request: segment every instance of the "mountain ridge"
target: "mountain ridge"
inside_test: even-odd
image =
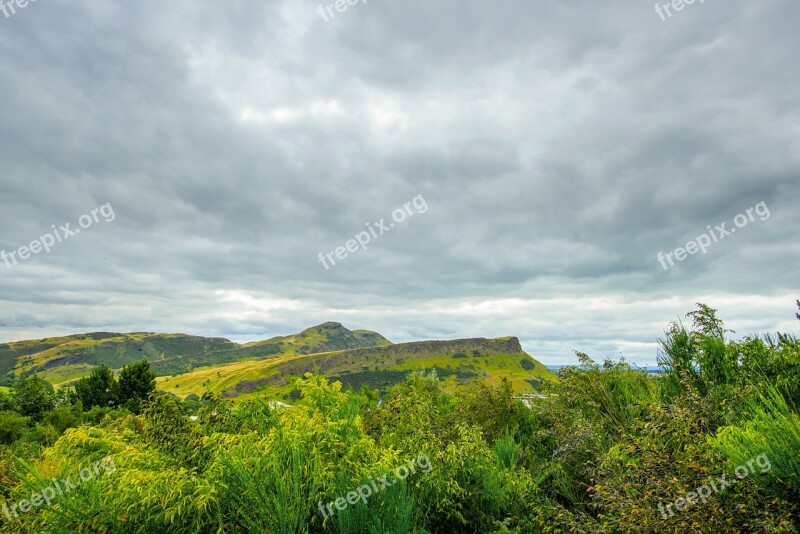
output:
[[[380,389],[401,381],[413,370],[436,371],[450,387],[475,378],[495,383],[505,376],[520,393],[528,393],[556,378],[547,368],[523,351],[518,338],[511,336],[495,338],[469,338],[450,340],[422,340],[395,344],[377,332],[366,330],[350,330],[340,323],[328,321],[293,334],[240,344],[221,337],[207,337],[183,334],[96,332],[0,344],[0,363],[7,371],[5,385],[16,377],[36,373],[56,386],[70,386],[102,363],[116,370],[135,361],[147,359],[156,373],[159,388],[180,396],[215,392],[230,398],[246,398],[255,394],[266,394],[286,400],[292,393],[294,379],[310,372],[322,373],[351,387],[367,386]]]

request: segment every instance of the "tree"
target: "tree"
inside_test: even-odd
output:
[[[114,377],[113,371],[107,365],[103,364],[93,370],[90,375],[79,380],[75,385],[75,394],[82,403],[84,409],[88,410],[95,406],[104,407],[112,406],[118,402],[118,385]]]
[[[149,395],[156,390],[155,379],[155,374],[151,369],[149,360],[146,359],[124,367],[121,372],[119,378],[119,402],[127,403],[128,408],[138,414],[142,402],[148,399]]]
[[[21,415],[30,417],[36,420],[40,420],[43,414],[55,407],[55,396],[53,386],[46,381],[34,374],[28,377],[22,378],[12,385],[12,394],[13,404],[16,409]]]
[[[0,444],[9,445],[18,440],[23,434],[29,426],[30,418],[22,416],[14,411],[0,411]]]
[[[0,391],[0,411],[13,411],[13,401],[10,395],[9,395],[3,391]]]

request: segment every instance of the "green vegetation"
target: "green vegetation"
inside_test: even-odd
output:
[[[75,385],[74,394],[87,409],[97,406],[101,407],[110,406],[114,404],[119,395],[118,385],[114,377],[113,371],[107,365],[100,365],[89,376],[78,381]]]
[[[14,407],[21,415],[30,417],[36,420],[40,420],[45,412],[52,410],[55,406],[55,395],[53,387],[47,382],[34,375],[15,382],[12,387],[12,402]]]
[[[155,391],[155,374],[150,367],[150,363],[146,360],[132,364],[123,368],[119,376],[118,387],[119,402],[125,403],[128,408],[135,413],[138,413],[142,403],[148,400],[150,395]]]
[[[138,413],[143,402],[148,400],[150,396],[155,390],[155,375],[150,368],[150,364],[146,359],[123,368],[117,382],[111,369],[105,365],[101,365],[92,372],[89,377],[83,378],[76,383],[72,396],[86,408],[101,407],[123,405],[134,413]]]
[[[1,532],[210,533],[233,532],[315,533],[568,532],[796,532],[800,524],[800,420],[797,403],[800,372],[800,342],[789,335],[731,340],[713,309],[703,305],[689,315],[692,325],[671,324],[660,346],[664,375],[651,375],[622,361],[598,363],[578,352],[579,366],[563,369],[544,395],[527,405],[515,398],[517,373],[533,373],[512,338],[419,344],[329,352],[315,362],[351,380],[349,389],[315,372],[295,380],[287,371],[304,372],[309,358],[301,353],[277,358],[295,403],[284,409],[254,396],[234,403],[213,392],[178,397],[162,391],[151,392],[144,402],[139,384],[153,384],[145,362],[128,367],[120,376],[116,394],[136,391],[137,406],[85,408],[75,392],[51,391],[37,377],[24,378],[0,399],[0,491],[6,503],[15,504],[56,479],[76,474],[109,455],[116,470],[93,478],[53,501],[8,520],[0,513]],[[432,469],[391,484],[368,498],[324,516],[320,508],[422,456],[426,454]],[[769,461],[728,487],[679,508],[672,503],[722,474],[732,479],[737,468],[760,458]],[[499,371],[493,378],[458,381],[459,366],[479,371],[479,361]],[[95,381],[105,394],[115,390],[104,369]],[[363,364],[363,359],[381,367],[341,374],[343,367]],[[53,408],[37,413],[28,402],[39,396]],[[250,361],[230,364],[255,371],[268,362]],[[435,371],[410,370],[415,364],[435,362]]]

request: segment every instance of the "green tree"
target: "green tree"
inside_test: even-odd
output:
[[[148,399],[149,395],[156,390],[155,379],[155,374],[151,369],[149,361],[146,359],[124,367],[121,372],[119,378],[119,402],[126,403],[129,408],[136,413],[138,413],[142,402]]]
[[[13,410],[13,404],[11,396],[4,392],[5,391],[0,391],[0,411],[6,411]]]
[[[29,426],[30,418],[22,416],[15,412],[11,411],[0,411],[0,444],[9,445],[20,439],[20,438]]]
[[[107,407],[118,403],[118,385],[114,377],[113,372],[107,365],[103,364],[93,370],[90,375],[79,380],[75,385],[75,394],[82,403],[84,409],[88,410],[95,406],[102,407]]]
[[[31,417],[35,420],[40,420],[43,414],[48,411],[53,409],[55,405],[55,394],[52,385],[34,374],[30,376],[19,380],[12,385],[12,394],[13,404],[15,408],[21,415]]]

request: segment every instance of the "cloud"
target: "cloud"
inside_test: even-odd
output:
[[[379,331],[394,341],[444,337],[519,335],[528,351],[550,362],[574,361],[572,349],[654,363],[655,342],[666,324],[701,301],[717,307],[735,330],[791,330],[798,277],[800,138],[795,57],[800,38],[791,26],[800,8],[787,0],[696,5],[663,23],[651,8],[620,1],[534,4],[515,0],[502,5],[450,1],[357,4],[325,23],[314,3],[297,0],[229,4],[188,2],[120,4],[104,0],[55,2],[33,4],[2,23],[0,34],[0,162],[0,250],[14,251],[51,229],[110,201],[117,217],[10,269],[0,263],[0,336],[6,340],[97,330],[179,331],[248,340],[288,333],[329,320]],[[327,272],[316,259],[420,193],[431,208],[371,243],[370,247]],[[655,258],[764,200],[773,214],[665,272]]]

